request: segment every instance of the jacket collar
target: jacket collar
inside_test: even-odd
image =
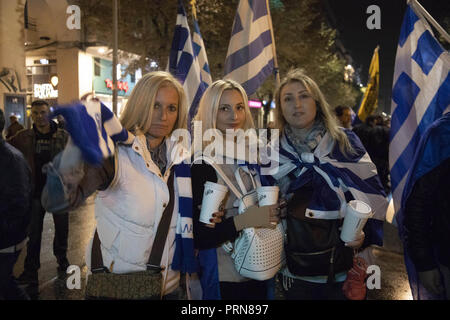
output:
[[[166,144],[167,168],[170,168],[171,166],[179,164],[190,157],[189,152],[186,147],[176,141],[170,138],[166,138],[162,143]],[[133,141],[131,145],[133,151],[141,156],[145,161],[148,165],[147,166],[151,171],[157,174],[160,174],[160,171],[158,167],[153,161],[151,157],[150,152],[147,147],[147,143],[145,135],[140,134],[134,137]]]

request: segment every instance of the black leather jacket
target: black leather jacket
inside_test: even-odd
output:
[[[19,243],[26,238],[26,230],[30,220],[32,192],[31,171],[21,152],[0,138],[0,249],[6,248]]]
[[[417,180],[409,197],[406,204],[404,221],[407,250],[416,267],[417,271],[421,272],[430,270],[437,267],[433,252],[434,247],[437,251],[437,257],[440,264],[450,267],[450,189],[449,185],[450,177],[450,157],[438,166]]]

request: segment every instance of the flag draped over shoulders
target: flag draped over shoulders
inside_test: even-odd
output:
[[[305,152],[299,155],[285,134],[281,136],[279,151],[270,151],[272,161],[278,161],[278,165],[271,164],[272,172],[269,176],[261,176],[265,180],[264,184],[278,184],[285,176],[289,177],[289,187],[283,196],[290,194],[307,183],[311,183],[314,191],[305,214],[322,219],[336,219],[342,217],[345,213],[344,207],[347,202],[353,199],[360,200],[368,204],[374,214],[368,221],[365,230],[368,230],[364,244],[368,245],[375,244],[381,246],[383,242],[383,224],[388,204],[384,190],[377,174],[376,168],[357,136],[351,130],[343,129],[347,135],[350,143],[355,151],[353,155],[344,155],[328,133],[323,136],[313,153]],[[264,159],[264,163],[269,162]]]

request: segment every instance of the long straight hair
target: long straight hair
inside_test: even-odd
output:
[[[159,89],[165,87],[172,87],[178,92],[178,112],[177,121],[173,129],[186,128],[187,124],[187,100],[183,89],[180,83],[169,73],[161,71],[155,71],[144,75],[138,82],[134,88],[129,98],[124,110],[121,115],[120,120],[124,127],[131,132],[136,133],[145,133],[150,129],[156,96]]]
[[[202,136],[207,129],[217,129],[217,116],[220,100],[224,91],[227,90],[237,90],[241,95],[243,99],[245,115],[246,116],[243,130],[252,129],[254,128],[254,124],[248,104],[248,98],[246,92],[240,84],[232,80],[217,80],[210,86],[207,89],[204,93],[199,103],[199,107],[196,115],[192,121],[202,121]]]
[[[337,120],[330,106],[315,81],[309,77],[300,69],[291,69],[282,80],[275,93],[275,102],[277,107],[275,111],[277,126],[282,132],[286,123],[286,121],[283,115],[281,105],[281,92],[284,86],[295,81],[301,83],[312,96],[316,103],[316,120],[318,119],[322,122],[334,141],[338,142],[340,150],[344,154],[353,154],[354,151],[345,133],[339,128]]]

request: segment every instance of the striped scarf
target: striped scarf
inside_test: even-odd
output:
[[[63,106],[57,106],[52,108],[52,118],[58,115],[62,115],[66,121],[66,128],[70,135],[73,142],[80,150],[84,159],[89,163],[100,165],[103,159],[113,155],[114,151],[114,144],[118,142],[131,143],[134,138],[121,124],[115,115],[102,103],[90,95],[86,99],[79,103]]]
[[[375,165],[371,161],[366,151],[357,137],[352,131],[343,129],[356,153],[352,155],[343,155],[334,141],[328,133],[323,137],[317,147],[312,153],[304,152],[299,155],[286,133],[280,138],[279,159],[270,159],[279,163],[269,175],[261,176],[267,185],[278,184],[282,181],[288,179],[288,184],[286,188],[281,188],[284,197],[308,183],[312,183],[314,191],[308,209],[316,213],[317,217],[323,215],[341,217],[344,211],[343,207],[348,200],[354,199],[363,201],[370,205],[374,214],[368,221],[364,230],[366,234],[364,246],[374,244],[382,246],[383,241],[383,224],[388,203],[384,191],[377,174]]]
[[[122,142],[130,145],[136,137],[125,129],[115,115],[102,103],[94,99],[88,97],[87,101],[70,105],[53,107],[52,116],[61,115],[65,118],[67,131],[69,132],[73,142],[81,151],[82,156],[84,160],[92,164],[101,164],[103,159],[111,156],[114,152],[115,143]],[[171,269],[186,273],[191,273],[196,272],[198,268],[194,253],[193,234],[192,211],[192,192],[190,170],[190,165],[185,162],[189,155],[186,152],[181,154],[174,166],[175,174],[175,186],[177,192],[179,204],[179,212],[177,213],[176,242],[175,252]]]

